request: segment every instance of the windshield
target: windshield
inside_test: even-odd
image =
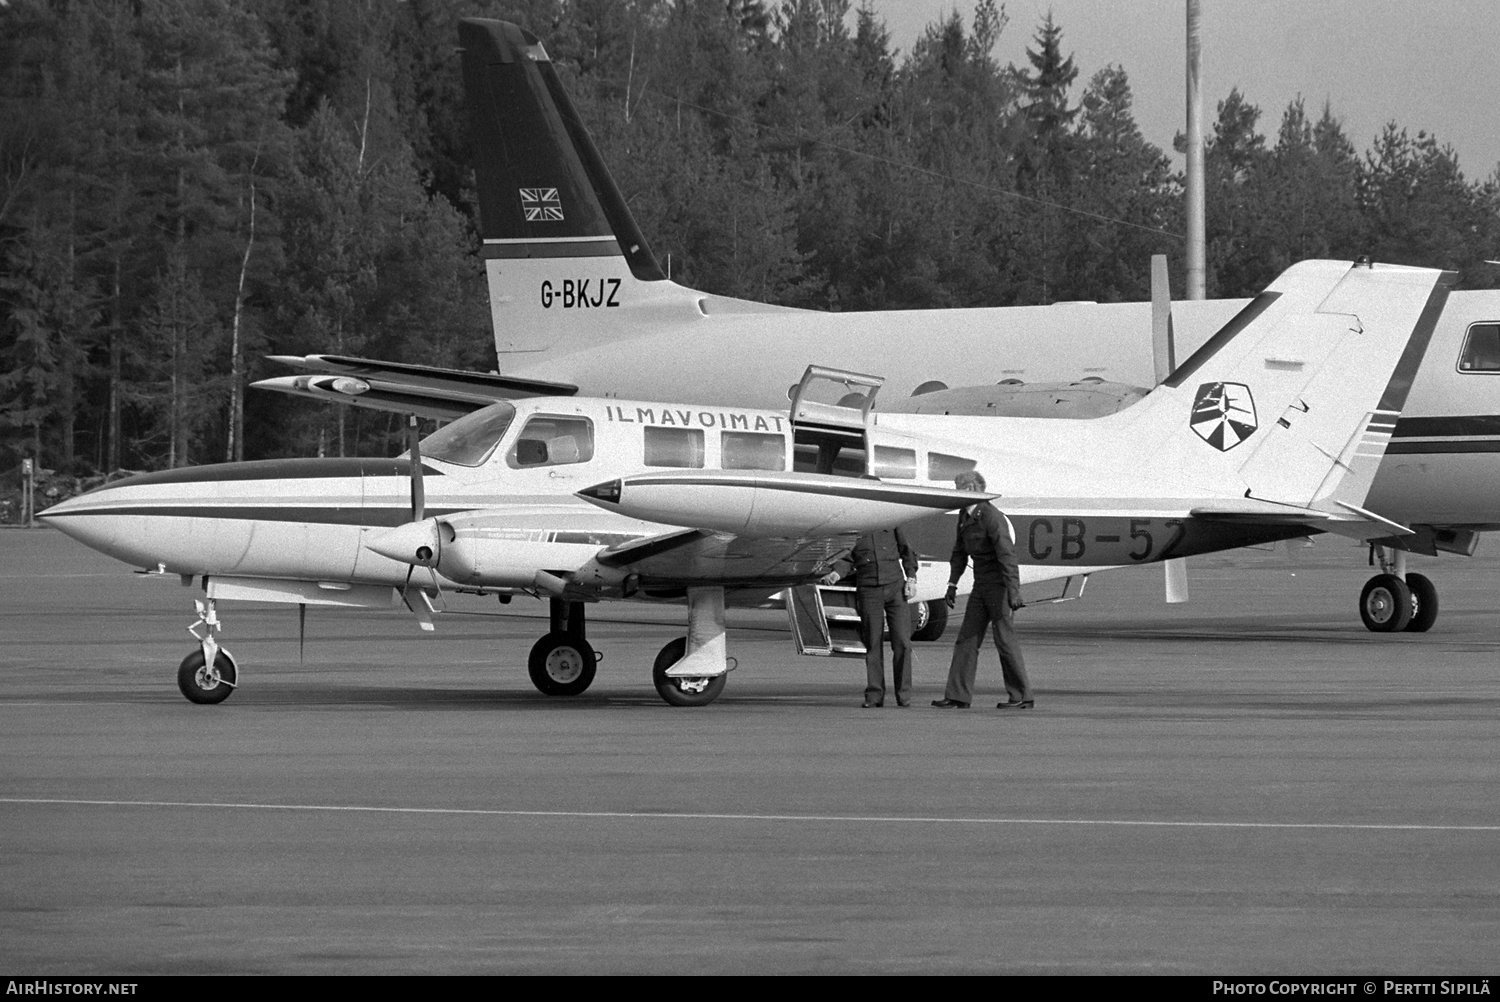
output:
[[[420,450],[423,457],[468,467],[476,467],[483,464],[508,429],[516,413],[514,405],[504,402],[498,402],[457,419],[421,440]]]

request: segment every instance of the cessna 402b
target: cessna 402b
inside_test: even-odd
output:
[[[311,374],[264,381],[261,386],[306,396],[364,393],[367,405],[382,393],[448,420],[498,399],[583,392],[636,398],[662,395],[664,362],[686,399],[712,399],[722,406],[777,407],[811,347],[823,365],[888,375],[880,408],[955,415],[1092,418],[1130,407],[1173,369],[1166,346],[1167,312],[1147,303],[1080,303],[996,308],[827,312],[791,309],[700,292],[669,280],[654,255],[537,38],[511,23],[474,19],[459,24],[464,89],[472,123],[482,236],[499,374],[470,373],[326,355],[284,359]],[[1367,509],[1414,531],[1371,543],[1382,573],[1369,581],[1358,606],[1367,625],[1376,631],[1430,623],[1438,595],[1429,580],[1405,572],[1406,552],[1472,554],[1481,532],[1500,527],[1500,290],[1453,291],[1437,318],[1427,363],[1411,376],[1411,394],[1370,493]],[[1172,303],[1169,317],[1181,358],[1197,349],[1252,301],[1240,299]],[[1383,599],[1390,588],[1427,610],[1413,620]]]
[[[217,642],[217,598],[392,607],[403,601],[426,625],[444,588],[547,594],[555,599],[553,629],[532,651],[531,677],[543,691],[580,692],[594,677],[594,656],[583,635],[582,602],[601,599],[688,600],[688,635],[667,645],[655,661],[653,681],[668,703],[702,706],[720,694],[727,669],[724,605],[810,585],[858,533],[975,502],[980,497],[937,486],[978,463],[1017,514],[1023,561],[1058,576],[1090,564],[1142,563],[1325,531],[1367,540],[1411,532],[1362,507],[1442,303],[1441,272],[1306,261],[1290,269],[1155,390],[1118,413],[1083,422],[871,412],[878,380],[834,372],[839,381],[867,391],[827,405],[805,391],[828,370],[808,370],[788,414],[577,398],[537,398],[483,407],[413,446],[409,460],[296,460],[230,464],[142,475],[53,506],[43,517],[75,539],[127,562],[203,580],[200,645],[179,667],[179,686],[195,702],[218,702],[239,683],[238,667]],[[614,469],[655,469],[598,482],[600,445],[624,442],[635,451],[610,457]],[[787,468],[800,454],[812,471]]]

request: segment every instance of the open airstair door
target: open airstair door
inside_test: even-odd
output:
[[[794,467],[798,471],[857,477],[865,476],[869,470],[867,431],[869,416],[877,392],[884,382],[884,378],[810,364],[791,394],[790,423],[793,429]]]
[[[793,638],[799,655],[846,657],[863,657],[866,649],[862,641],[854,588],[840,585],[828,586],[812,584],[789,588],[786,593],[786,601]]]

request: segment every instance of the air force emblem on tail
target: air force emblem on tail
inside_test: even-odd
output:
[[[564,216],[557,187],[550,188],[519,188],[519,192],[525,221],[530,222],[553,221],[564,221]]]
[[[1229,382],[1201,383],[1194,401],[1190,422],[1192,430],[1208,444],[1222,451],[1228,451],[1247,439],[1258,427],[1255,407],[1249,387],[1244,384]]]

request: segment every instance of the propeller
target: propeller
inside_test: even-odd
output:
[[[435,521],[425,518],[424,468],[420,451],[418,418],[409,414],[407,423],[410,467],[410,521],[367,537],[363,544],[372,551],[407,564],[408,568],[401,592],[404,603],[416,615],[424,630],[432,630],[431,613],[435,611],[425,589],[419,588],[416,603],[411,592],[412,575],[418,565],[429,569],[432,590],[441,596],[442,591],[437,579],[436,568],[441,530]]]
[[[1176,360],[1167,259],[1165,255],[1153,255],[1151,275],[1152,330],[1153,350],[1156,384],[1162,384],[1176,367]],[[1170,604],[1188,602],[1187,568],[1184,558],[1172,558],[1164,561],[1165,601]]]
[[[424,516],[425,504],[425,493],[419,441],[419,423],[416,414],[409,414],[408,419],[408,433],[411,476],[411,522],[421,522]]]

